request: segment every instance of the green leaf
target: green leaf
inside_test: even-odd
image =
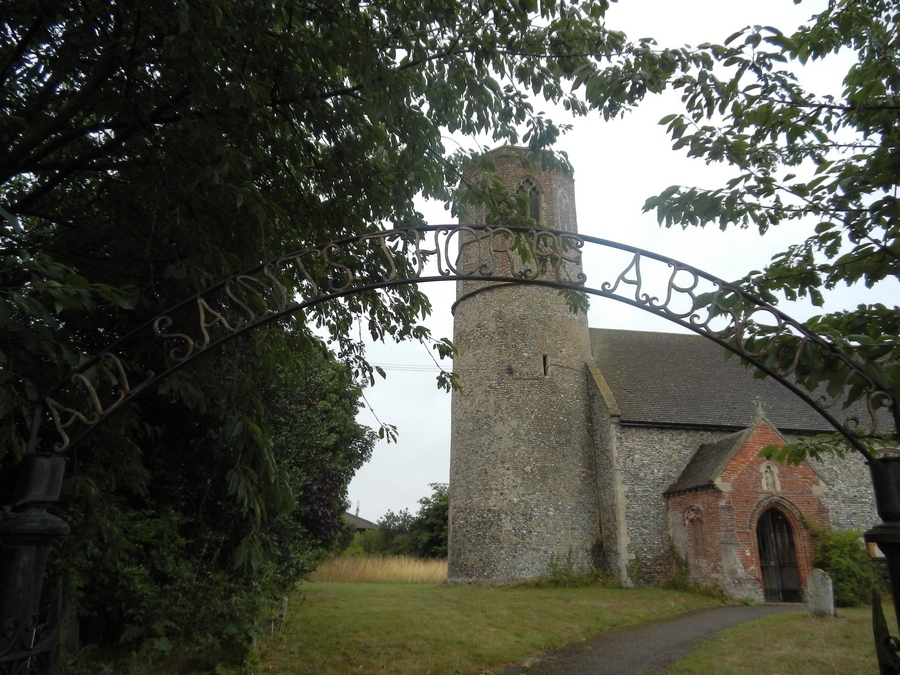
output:
[[[90,287],[90,283],[83,277],[79,275],[75,274],[68,274],[65,278],[67,284],[77,289],[82,290],[88,290]]]

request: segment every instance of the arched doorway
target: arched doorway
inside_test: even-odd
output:
[[[782,512],[775,508],[770,508],[763,513],[758,522],[756,530],[765,601],[778,602],[800,602],[802,598],[801,585],[794,538],[790,522]]]

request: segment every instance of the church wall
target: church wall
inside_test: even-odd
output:
[[[669,526],[664,492],[677,478],[700,444],[709,442],[721,436],[722,432],[621,426],[617,430],[618,467],[622,477],[629,542],[629,553],[634,556],[628,570],[630,582],[638,584],[659,582],[671,574],[673,562],[669,546]]]
[[[846,458],[829,457],[824,461],[810,460],[809,464],[825,481],[828,486],[823,496],[824,502],[830,513],[832,529],[865,531],[881,521],[876,512],[869,469],[862,456],[855,452],[850,452]]]
[[[731,549],[726,549],[727,562],[723,567],[723,532],[727,532],[734,520],[727,501],[719,490],[707,488],[673,495],[668,500],[668,515],[672,543],[679,555],[688,565],[691,578],[720,587],[724,566],[737,577],[743,571],[737,568],[737,560],[731,560]],[[731,546],[733,537],[725,541],[726,546]],[[698,531],[700,535],[700,542],[695,541]],[[694,525],[693,520],[698,521],[698,527]]]
[[[621,578],[623,571],[620,561],[620,553],[627,554],[627,541],[622,541],[619,535],[627,535],[627,532],[620,532],[617,511],[619,493],[617,489],[620,482],[616,480],[616,461],[617,453],[616,444],[615,420],[611,418],[611,412],[597,386],[590,386],[591,398],[591,416],[595,453],[596,474],[598,495],[598,535],[593,549],[594,557],[593,563],[602,571],[613,573]]]
[[[734,597],[763,600],[755,527],[764,509],[775,506],[789,518],[795,538],[802,588],[806,587],[806,575],[812,568],[815,543],[802,519],[808,519],[833,528],[866,530],[878,521],[866,465],[855,457],[828,460],[798,467],[774,464],[779,490],[765,490],[763,471],[766,460],[758,456],[758,449],[781,441],[770,429],[765,439],[757,433],[747,440],[755,449],[737,454],[721,476],[726,492],[712,487],[670,496],[668,507],[662,493],[674,482],[699,446],[723,436],[725,432],[616,426],[618,464],[625,490],[629,552],[634,558],[629,575],[634,583],[658,583],[674,569],[670,544],[690,563],[691,576],[722,588]],[[704,542],[701,559],[692,554],[693,544],[684,516],[691,506],[702,512]]]
[[[597,529],[597,498],[587,382],[586,347],[573,337],[572,324],[585,318],[566,314],[564,301],[552,290],[537,287],[509,286],[471,296],[457,310],[453,337],[459,351],[453,362],[461,388],[452,394],[453,425],[451,430],[449,579],[453,582],[503,582],[548,575],[550,560],[564,561],[570,550],[576,569],[588,572]],[[531,312],[549,317],[558,312],[562,318],[542,322],[540,331],[528,331]]]
[[[817,520],[806,508],[802,510],[783,494],[723,492],[714,487],[671,496],[669,502],[669,518],[673,542],[679,554],[688,564],[691,577],[707,585],[717,587],[736,600],[765,601],[756,532],[757,523],[765,510],[775,507],[785,515],[790,524],[794,541],[801,587],[805,595],[807,574],[812,570],[815,547],[815,542],[804,523],[804,519]],[[700,514],[702,525],[703,550],[700,559],[696,554],[689,514],[693,511]],[[815,513],[815,506],[807,505]]]
[[[510,193],[514,193],[524,179],[533,179],[539,186],[541,196],[538,210],[539,220],[542,227],[570,232],[577,232],[577,216],[574,191],[574,182],[571,175],[559,170],[549,170],[533,172],[522,166],[519,155],[525,149],[505,146],[488,153],[494,163],[497,176]],[[485,224],[485,210],[483,206],[473,208],[462,205],[470,210],[460,216],[460,224]],[[465,176],[470,183],[478,183],[478,170]],[[540,158],[536,156],[535,161],[540,164]]]
[[[736,597],[748,596],[762,601],[762,575],[760,571],[756,529],[759,518],[767,508],[777,508],[790,520],[796,551],[801,589],[805,592],[807,575],[812,569],[815,545],[804,519],[827,527],[830,521],[829,514],[822,497],[827,489],[818,475],[807,465],[779,465],[758,455],[763,446],[781,444],[782,438],[766,425],[756,425],[742,448],[723,471],[721,478],[723,491],[721,500],[727,502],[734,521],[721,533],[734,532],[738,576],[719,570],[719,584]]]

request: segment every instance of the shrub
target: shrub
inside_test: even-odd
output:
[[[548,576],[528,580],[516,585],[523,587],[538,588],[559,587],[572,588],[594,586],[619,587],[612,575],[598,570],[592,566],[589,572],[584,573],[575,570],[572,558],[572,552],[570,548],[563,560],[552,553],[548,565]]]
[[[813,564],[829,574],[832,579],[835,607],[853,607],[870,603],[873,589],[882,589],[884,571],[878,569],[861,542],[861,533],[857,531],[827,531],[817,527],[811,527],[816,540],[816,553]]]
[[[711,597],[726,603],[730,601],[726,593],[719,587],[705,584],[691,577],[690,563],[678,551],[673,542],[669,541],[669,548],[672,565],[669,575],[660,583],[660,587],[665,589],[686,591]]]

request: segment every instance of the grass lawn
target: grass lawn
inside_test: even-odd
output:
[[[498,673],[504,665],[522,662],[539,650],[572,642],[597,633],[720,604],[712,598],[682,592],[646,589],[465,587],[434,584],[341,583],[321,582],[305,585],[295,599],[282,631],[260,642],[261,673],[284,674],[388,673],[429,674]]]
[[[836,618],[814,617],[805,612],[774,615],[734,627],[720,633],[715,640],[702,645],[688,657],[666,670],[666,675],[789,675],[860,674],[871,675],[878,672],[872,629],[871,607],[839,609]],[[893,632],[894,626],[892,606],[884,609]]]
[[[500,673],[506,664],[523,663],[540,650],[571,643],[600,633],[721,604],[713,598],[684,592],[653,589],[468,587],[440,584],[317,582],[306,584],[291,598],[283,630],[258,640],[259,665],[250,671],[256,675],[317,675],[386,673],[420,675]],[[667,675],[776,675],[869,674],[878,672],[871,629],[871,608],[839,610],[838,618],[814,618],[801,611],[770,616],[725,630],[666,671]],[[187,652],[177,652],[164,659],[148,659],[146,654],[125,660],[110,672],[132,675],[166,673],[209,675],[186,667]],[[884,607],[890,627],[895,627],[892,607]]]

